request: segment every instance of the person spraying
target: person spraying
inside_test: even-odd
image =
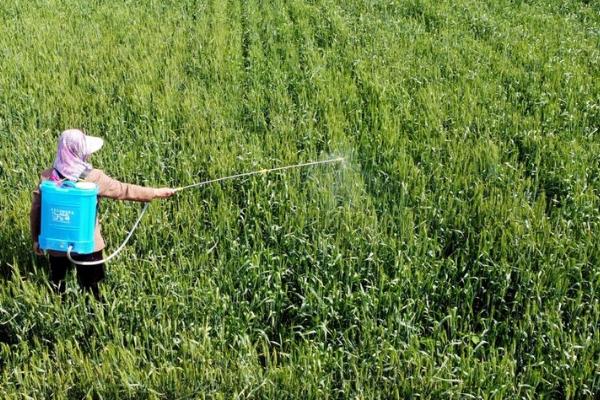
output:
[[[146,202],[170,197],[176,193],[176,189],[165,187],[159,188],[147,187],[121,182],[109,176],[101,170],[93,168],[89,160],[91,154],[97,151],[102,147],[104,142],[101,138],[88,135],[78,129],[71,129],[63,131],[58,140],[58,147],[56,157],[52,167],[41,172],[40,179],[40,184],[33,193],[30,215],[30,225],[33,244],[33,250],[38,256],[45,253],[40,247],[39,238],[40,234],[41,204],[42,206],[40,187],[44,182],[52,181],[59,185],[66,183],[83,182],[94,184],[97,191],[98,203],[100,198]],[[93,251],[88,254],[69,254],[73,260],[84,262],[98,262],[93,265],[75,265],[78,283],[83,291],[92,293],[97,300],[102,299],[99,284],[105,277],[105,265],[102,261],[105,243],[101,233],[101,225],[96,217],[93,235]],[[68,270],[73,266],[65,251],[49,250],[49,278],[52,288],[61,295],[66,291],[65,278]]]

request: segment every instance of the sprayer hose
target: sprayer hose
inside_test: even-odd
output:
[[[114,252],[104,259],[96,261],[80,261],[74,260],[71,256],[72,246],[69,246],[67,252],[67,258],[73,263],[77,265],[88,266],[92,266],[101,264],[107,262],[113,258],[121,252],[133,234],[139,224],[147,209],[150,203],[146,202],[140,214],[122,244]]]
[[[344,161],[343,157],[336,158],[299,164],[292,165],[243,173],[204,181],[181,187],[175,189],[175,192],[202,186],[222,181],[240,178],[249,176],[294,168],[304,167],[317,165]],[[74,260],[71,256],[72,246],[69,246],[67,253],[67,258],[73,263],[77,265],[88,266],[98,265],[109,261],[121,252],[137,228],[150,203],[146,202],[141,212],[127,236],[119,248],[106,258],[102,260],[94,261],[80,261]]]

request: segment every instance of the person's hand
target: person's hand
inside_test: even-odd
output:
[[[159,188],[155,189],[155,198],[168,198],[172,196],[176,193],[176,189],[170,188],[164,187],[166,188]]]
[[[33,244],[33,250],[36,255],[40,256],[44,255],[44,253],[42,249],[40,249],[39,244],[36,240]]]

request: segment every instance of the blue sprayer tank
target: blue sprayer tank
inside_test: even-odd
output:
[[[41,227],[39,239],[39,247],[44,250],[52,250],[66,252],[71,245],[71,252],[82,254],[91,254],[94,250],[94,234],[96,222],[96,215],[98,188],[96,184],[89,182],[76,182],[68,181],[56,182],[48,180],[41,183],[40,187],[41,195]]]

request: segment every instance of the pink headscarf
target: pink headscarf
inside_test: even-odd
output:
[[[92,169],[92,165],[87,162],[88,156],[102,146],[102,139],[85,135],[81,130],[75,129],[64,130],[58,140],[58,148],[56,158],[53,165],[52,180],[59,180],[62,178],[55,172],[57,171],[64,177],[70,180],[76,180],[80,178],[84,172],[88,172]]]

